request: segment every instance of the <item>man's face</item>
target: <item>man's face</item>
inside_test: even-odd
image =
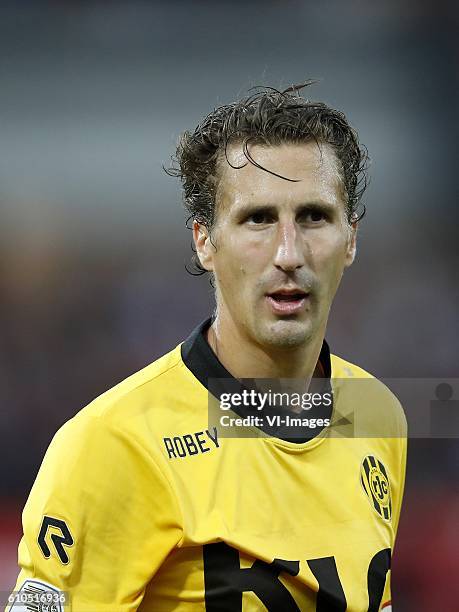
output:
[[[286,144],[275,146],[254,145],[250,150],[252,158],[266,169],[299,182],[291,182],[273,175],[247,162],[239,143],[228,148],[228,156],[233,166],[247,165],[235,170],[224,160],[220,162],[215,222],[210,237],[206,228],[196,223],[194,229],[195,242],[202,265],[215,275],[218,316],[229,318],[241,334],[262,347],[293,348],[308,342],[317,332],[324,333],[331,304],[345,268],[352,263],[355,252],[355,227],[350,227],[346,217],[342,185],[339,178],[335,154],[329,145],[305,144]]]

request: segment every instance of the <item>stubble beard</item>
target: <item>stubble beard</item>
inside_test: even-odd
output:
[[[257,340],[259,344],[267,348],[282,350],[292,350],[301,348],[309,344],[314,334],[314,325],[311,319],[300,321],[285,318],[274,322],[266,323],[256,331]]]

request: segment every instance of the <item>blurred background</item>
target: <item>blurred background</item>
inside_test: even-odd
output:
[[[0,428],[3,456],[0,465],[0,591],[13,587],[16,576],[16,551],[21,531],[20,514],[44,453],[56,430],[94,397],[179,343],[213,308],[209,281],[187,275],[185,265],[190,259],[191,234],[185,227],[179,184],[163,172],[181,132],[192,127],[215,106],[234,100],[256,84],[283,87],[311,78],[322,79],[306,94],[345,111],[372,157],[371,183],[366,196],[367,214],[361,226],[358,259],[345,277],[334,307],[327,336],[333,352],[359,364],[379,377],[458,377],[457,188],[455,169],[457,135],[458,73],[457,16],[453,2],[392,0],[372,4],[362,0],[310,2],[306,0],[98,2],[82,1],[36,2],[0,2]],[[405,501],[394,560],[393,593],[397,612],[459,610],[459,440],[411,440]]]

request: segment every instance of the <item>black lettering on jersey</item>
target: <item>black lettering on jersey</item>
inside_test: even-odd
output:
[[[63,564],[67,564],[69,562],[69,558],[63,546],[72,546],[75,542],[65,521],[44,515],[38,538],[38,544],[45,558],[48,559],[51,555],[51,551],[46,541],[46,536],[49,528],[53,528],[57,529],[61,532],[60,536],[55,533],[51,533],[50,538],[58,555],[60,560]]]
[[[186,434],[182,437],[186,445],[187,449],[189,455],[194,455],[198,453],[198,448],[191,434]]]
[[[206,612],[242,612],[242,596],[244,592],[252,591],[266,607],[269,612],[298,612],[299,608],[291,594],[279,579],[279,575],[282,571],[294,576],[298,575],[301,562],[275,559],[270,565],[257,559],[250,568],[240,568],[239,551],[223,542],[213,544],[207,544],[203,546],[204,576]],[[344,612],[348,607],[334,557],[325,557],[306,561],[319,586],[316,602],[316,612]],[[378,612],[381,603],[387,574],[391,564],[391,549],[387,548],[376,553],[369,564],[367,576],[368,599],[369,603],[368,612]]]
[[[368,612],[378,612],[383,595],[386,578],[387,573],[391,566],[391,549],[387,548],[378,552],[371,560],[368,570],[367,580],[369,599],[369,603]]]
[[[283,612],[300,612],[298,607],[289,591],[278,578],[281,570],[293,576],[297,575],[299,571],[299,562],[275,559],[270,565],[257,559],[250,568],[240,568],[239,552],[223,542],[203,546],[204,573],[205,583],[205,600],[207,612],[242,612],[242,594],[252,590],[270,612],[282,611]]]
[[[210,451],[211,449],[206,446],[206,442],[204,438],[203,440],[204,432],[200,431],[195,433],[195,436],[201,452],[204,453]]]
[[[164,437],[163,440],[168,457],[170,459],[182,458],[205,453],[213,450],[211,443],[213,444],[215,449],[219,448],[217,429],[214,427],[212,431],[208,430],[185,434],[180,436],[168,437]],[[207,435],[207,441],[205,438]]]
[[[180,456],[181,458],[185,457],[187,453],[185,449],[185,446],[180,436],[175,436],[173,439],[173,443],[179,458]]]
[[[316,612],[345,612],[347,605],[346,598],[339,577],[334,557],[325,557],[306,561],[308,565],[318,582],[319,586],[316,602]]]
[[[163,439],[169,458],[176,458],[176,455],[175,451],[171,438],[164,437]]]
[[[206,432],[208,436],[212,441],[215,444],[216,448],[219,448],[218,436],[216,427],[215,426],[212,430],[212,434],[209,430],[206,430]]]

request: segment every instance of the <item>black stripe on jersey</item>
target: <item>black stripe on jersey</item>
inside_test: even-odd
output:
[[[368,460],[370,461],[371,465],[373,468],[377,468],[377,464],[375,459],[372,455],[368,456]]]
[[[368,493],[369,497],[373,503],[375,509],[381,516],[382,512],[381,507],[372,492],[371,487],[369,475],[370,471],[370,464],[374,468],[376,468],[376,462],[373,456],[367,456],[363,464],[365,472],[367,484],[369,488],[365,487]]]
[[[386,469],[384,465],[381,461],[378,460],[378,466],[381,471],[385,477],[388,483],[390,482],[389,479]]]
[[[371,494],[369,490],[368,483],[364,479],[362,474],[360,478],[361,482],[361,483],[368,496]]]
[[[195,328],[190,335],[181,345],[181,353],[182,361],[204,387],[209,390],[209,379],[227,379],[232,381],[230,391],[235,392],[236,379],[230,374],[219,360],[207,342],[205,335],[214,319],[208,318]],[[324,339],[319,358],[319,362],[324,372],[325,386],[322,392],[332,393],[331,380],[331,368],[330,349]],[[324,428],[316,427],[312,436],[310,429],[305,428],[305,433],[310,434],[302,438],[288,438],[281,435],[275,437],[295,443],[303,443],[317,436]],[[231,408],[234,412],[243,418],[249,414],[244,406]],[[223,384],[217,389],[212,388],[212,393],[218,394],[226,391]],[[333,402],[329,409],[329,413],[321,418],[331,418],[333,407]],[[262,430],[272,435],[271,431]],[[240,383],[241,392],[244,388]]]

